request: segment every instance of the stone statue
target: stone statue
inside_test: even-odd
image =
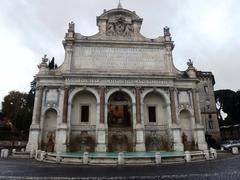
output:
[[[69,24],[68,32],[74,32],[75,25],[73,21],[72,20]]]
[[[170,28],[166,26],[164,28],[164,36],[171,36],[170,32]]]
[[[109,23],[107,27],[107,34],[110,35],[114,35],[115,31],[114,28],[114,24],[113,23]]]
[[[130,36],[131,34],[132,31],[133,33],[133,29],[131,25],[127,24],[125,28],[124,35],[125,36]]]
[[[193,62],[190,58],[187,63],[187,64],[189,67],[193,67]]]
[[[48,60],[46,53],[42,59],[42,63],[47,63],[48,61]]]

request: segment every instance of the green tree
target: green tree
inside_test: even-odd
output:
[[[5,115],[12,123],[16,129],[17,130],[21,131],[21,130],[25,131],[29,129],[31,123],[32,115],[33,104],[34,94],[20,93],[22,92],[16,91],[10,91],[8,95],[4,97],[4,100],[2,104],[2,110]]]

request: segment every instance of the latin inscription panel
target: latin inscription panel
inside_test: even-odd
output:
[[[73,69],[89,69],[108,70],[106,71],[113,70],[155,70],[162,71],[166,70],[164,60],[164,50],[159,49],[139,48],[126,48],[104,47],[75,47],[73,53]]]

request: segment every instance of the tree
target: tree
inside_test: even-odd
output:
[[[34,94],[31,93],[31,94],[22,93],[18,91],[10,91],[8,95],[4,97],[4,100],[2,104],[2,110],[5,115],[11,122],[16,129],[16,130],[23,131],[21,130],[25,131],[29,129],[31,123],[32,115],[33,108]]]
[[[223,89],[225,90],[221,90],[215,91],[215,96],[217,104],[218,104],[217,109],[219,120],[219,124],[222,125],[234,125],[238,123],[240,123],[240,93],[239,91],[235,92],[231,90],[227,89]],[[224,120],[221,115],[221,111],[225,112],[227,115],[227,116]]]

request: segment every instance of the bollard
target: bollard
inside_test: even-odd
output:
[[[185,161],[187,162],[191,162],[191,155],[189,151],[185,151]]]
[[[3,158],[3,149],[1,149],[0,158]]]
[[[161,164],[161,160],[162,161],[160,152],[156,152],[155,155],[155,160],[156,164]]]
[[[46,156],[46,152],[45,151],[41,151],[40,154],[40,161],[43,161],[44,160]]]
[[[217,153],[215,149],[214,148],[210,148],[210,153],[212,158],[217,159]]]
[[[13,154],[16,153],[16,149],[12,149],[12,152]]]
[[[8,156],[8,149],[2,149],[1,152],[1,156],[0,157],[3,158],[7,158]]]
[[[39,156],[41,152],[41,150],[36,150],[35,157],[36,160],[39,159]]]
[[[2,149],[1,154],[2,159],[3,158],[7,158],[9,154],[9,150],[7,149]]]
[[[57,152],[56,159],[56,163],[60,163],[62,161],[61,152]]]
[[[23,148],[21,148],[21,152],[25,152],[25,149]]]
[[[206,160],[209,160],[210,158],[209,151],[208,150],[204,150],[204,156]]]
[[[123,165],[124,163],[124,153],[123,152],[119,152],[118,155],[118,163],[119,165]]]
[[[89,153],[88,152],[84,152],[83,157],[83,164],[86,164],[84,165],[88,164]]]
[[[224,147],[221,147],[221,151],[224,151]]]
[[[35,159],[37,159],[37,156],[38,150],[35,150]]]
[[[239,154],[239,152],[238,147],[232,147],[232,154],[234,155]]]
[[[34,158],[34,154],[35,156],[34,152],[36,151],[32,150],[30,152],[30,158]]]

